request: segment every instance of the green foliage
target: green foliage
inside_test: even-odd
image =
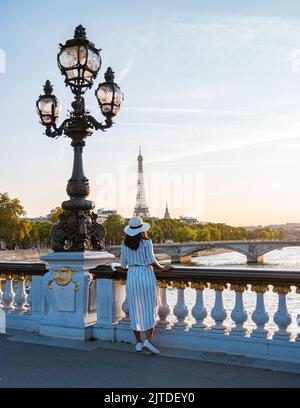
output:
[[[196,232],[196,240],[199,241],[208,241],[212,240],[211,238],[212,234],[211,233],[211,229],[209,227],[206,227],[202,228],[198,228]]]
[[[106,230],[106,241],[111,244],[120,244],[124,235],[124,231],[123,230],[125,225],[125,221],[123,219],[119,214],[112,214],[107,217],[107,218],[103,224],[103,225]]]
[[[10,199],[8,193],[0,193],[0,240],[5,242],[9,248],[14,242],[24,238],[28,233],[30,229],[27,220],[21,218],[21,216],[26,215],[23,207],[18,199]]]
[[[221,240],[221,232],[217,227],[211,226],[209,227],[210,235],[210,240],[213,241],[217,241]]]
[[[57,207],[51,211],[51,221],[46,221],[30,222],[28,219],[24,218],[25,212],[23,207],[18,199],[11,199],[7,193],[0,194],[0,240],[6,243],[7,248],[11,248],[20,247],[27,248],[33,245],[37,245],[50,246],[50,231],[52,227],[58,220],[59,215],[62,211],[60,207]]]
[[[264,228],[251,232],[242,227],[234,227],[221,223],[195,224],[187,224],[180,220],[176,219],[166,219],[144,218],[144,221],[148,222],[150,225],[149,235],[155,243],[163,242],[167,240],[173,240],[174,242],[197,241],[209,241],[232,240],[263,239],[283,239],[286,237],[284,232],[271,230],[268,228]]]
[[[40,221],[32,223],[32,228],[30,232],[30,242],[34,244],[37,244],[50,245],[50,231],[53,225],[54,224],[49,221]]]
[[[196,240],[197,234],[197,232],[193,229],[185,225],[181,226],[176,230],[173,239],[174,237],[174,241],[179,242],[184,242],[194,240]]]
[[[275,239],[276,237],[276,232],[268,228],[262,228],[264,229],[259,229],[255,230],[255,234],[257,238],[264,239]]]
[[[32,227],[32,225],[30,221],[24,218],[23,218],[19,220],[18,229],[17,227],[16,241],[23,241],[27,239],[30,234]]]

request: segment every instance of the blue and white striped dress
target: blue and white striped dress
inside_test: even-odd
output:
[[[124,270],[128,264],[126,284],[126,293],[129,310],[129,314],[131,322],[131,328],[136,331],[145,331],[155,326],[155,318],[157,302],[157,281],[153,269],[150,265],[156,261],[153,251],[152,240],[141,239],[139,246],[137,250],[133,250],[123,244],[121,248],[121,266]]]

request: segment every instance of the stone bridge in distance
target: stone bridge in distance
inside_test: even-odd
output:
[[[282,249],[286,247],[296,247],[300,246],[300,240],[244,240],[242,241],[218,241],[194,242],[195,241],[180,243],[166,243],[154,244],[154,250],[155,254],[163,254],[168,255],[173,263],[178,262],[182,262],[186,263],[191,262],[191,256],[203,250],[226,249],[243,254],[247,257],[247,263],[263,263],[263,256],[267,253],[277,249]],[[107,249],[112,253],[116,255],[120,255],[120,246],[108,246]]]

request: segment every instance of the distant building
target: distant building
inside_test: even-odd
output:
[[[197,224],[200,222],[197,219],[197,218],[186,216],[180,216],[180,220],[184,222],[184,223],[191,224]]]
[[[168,207],[168,203],[166,203],[166,207],[164,217],[164,219],[171,219],[171,218]]]
[[[101,223],[105,221],[110,215],[117,214],[117,210],[109,210],[111,209],[105,210],[102,208],[103,209],[98,209],[96,213],[97,213],[98,219],[97,217],[97,221]]]
[[[300,223],[286,223],[285,226],[285,230],[288,232],[300,232]]]
[[[259,229],[263,228],[263,226],[261,225],[257,225],[259,226],[244,226],[244,227],[246,230],[251,232],[256,230]]]
[[[51,215],[49,214],[45,216],[33,217],[26,217],[27,220],[34,223],[35,222],[41,222],[50,221],[51,217]]]
[[[244,228],[249,231],[254,231],[260,229],[267,228],[271,229],[275,231],[282,231],[290,233],[296,232],[300,232],[300,223],[288,223],[284,224],[270,224],[266,226],[261,225],[255,226],[245,226]]]
[[[270,224],[272,225],[268,225],[267,227],[273,230],[280,231],[285,231],[286,229],[286,225],[284,224]]]

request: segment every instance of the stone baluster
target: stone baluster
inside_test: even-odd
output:
[[[192,309],[192,315],[196,321],[193,325],[193,329],[194,328],[202,329],[207,327],[207,326],[204,322],[204,320],[207,316],[207,309],[205,308],[203,296],[203,292],[206,286],[206,284],[202,282],[191,283],[191,288],[195,289],[196,291],[196,299],[194,307]]]
[[[274,322],[278,325],[278,330],[273,334],[273,339],[285,340],[290,341],[292,334],[288,331],[287,327],[291,324],[292,320],[291,316],[288,312],[286,301],[287,294],[291,291],[291,287],[281,287],[275,286],[273,291],[278,294],[278,308],[274,316]]]
[[[300,333],[298,332],[295,337],[295,340],[297,343],[300,342]],[[300,327],[300,314],[298,314],[296,318],[297,325]],[[299,294],[300,292],[300,286],[296,288],[296,293]]]
[[[2,282],[3,276],[0,275],[0,307],[1,309],[3,305],[2,300],[3,293],[2,288]]]
[[[124,340],[128,339],[124,339],[116,338],[116,327],[120,324],[128,328],[128,321],[123,321],[122,319],[124,315],[122,308],[125,298],[125,281],[114,279],[97,278],[96,280],[97,298],[96,296],[97,304],[97,320],[95,325],[93,325],[93,336],[97,339],[113,341]]]
[[[216,330],[218,332],[224,332],[228,330],[228,329],[223,323],[227,316],[227,313],[223,305],[223,291],[226,287],[226,285],[224,284],[214,283],[210,285],[211,289],[215,290],[215,302],[213,307],[211,311],[211,315],[214,320],[215,320],[215,324],[211,327],[212,330]]]
[[[25,278],[25,283],[29,281],[31,282],[31,285],[29,293],[27,296],[27,300],[26,300],[28,307],[28,311],[32,311],[32,307],[33,299],[32,300],[33,292],[33,282],[34,278],[41,278],[39,277],[33,277],[30,275],[26,275]]]
[[[3,305],[3,309],[6,310],[14,310],[13,302],[14,300],[14,294],[15,296],[13,289],[13,280],[11,275],[7,275],[6,277],[5,286],[4,292],[2,296]]]
[[[25,306],[27,299],[27,295],[25,291],[25,280],[24,276],[15,276],[14,278],[18,283],[18,288],[14,298],[15,306],[15,311],[19,311],[18,312],[27,310],[27,308]]]
[[[127,294],[126,294],[124,302],[122,304],[122,311],[123,311],[125,315],[122,320],[122,321],[127,322],[131,321],[130,320],[129,312],[129,308],[127,298]],[[124,285],[126,284],[126,281],[121,281],[121,284]]]
[[[246,289],[245,285],[241,284],[234,284],[229,288],[234,291],[235,291],[235,303],[234,308],[231,313],[231,319],[235,322],[235,326],[231,328],[231,330],[230,334],[232,335],[245,336],[249,331],[244,325],[244,324],[248,317],[248,313],[247,312],[244,308],[243,295],[244,290]]]
[[[268,285],[264,284],[259,285],[252,285],[251,290],[256,292],[256,307],[252,315],[252,319],[258,328],[254,329],[251,336],[256,337],[266,338],[270,336],[270,331],[265,328],[266,324],[269,320],[269,316],[265,308],[264,295],[265,292],[268,291]]]
[[[157,323],[158,328],[159,327],[163,327],[165,328],[170,326],[170,322],[168,319],[168,317],[171,311],[170,307],[167,302],[167,289],[169,285],[167,282],[162,281],[158,281],[159,298],[159,302],[158,313],[159,319]]]
[[[173,312],[177,319],[176,320],[174,324],[175,329],[176,328],[184,328],[188,326],[188,324],[185,319],[188,315],[188,307],[186,306],[185,297],[185,289],[188,283],[184,282],[174,282],[173,285],[174,288],[177,288],[177,302],[174,308]]]

